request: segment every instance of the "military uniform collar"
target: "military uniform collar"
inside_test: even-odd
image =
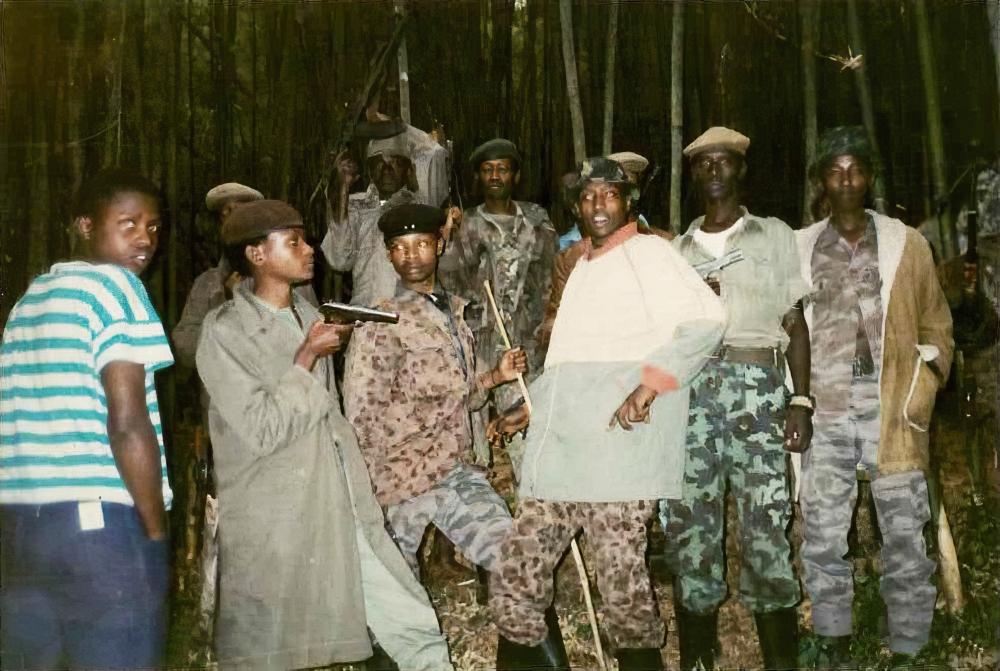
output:
[[[242,329],[246,332],[251,334],[266,331],[272,327],[272,320],[278,321],[276,314],[259,303],[253,293],[253,278],[245,278],[235,286],[233,303],[241,322]],[[305,330],[314,321],[319,318],[319,312],[296,292],[292,290],[293,305],[301,317]],[[282,325],[281,328],[288,328]]]

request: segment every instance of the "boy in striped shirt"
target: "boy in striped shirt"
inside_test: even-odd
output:
[[[2,651],[4,667],[51,668],[58,664],[102,668],[130,668],[162,664],[168,570],[166,511],[170,498],[153,372],[173,363],[163,327],[138,276],[148,265],[156,250],[161,223],[158,190],[145,178],[118,171],[101,173],[81,189],[74,212],[81,253],[77,260],[53,265],[49,272],[36,278],[9,314],[0,351],[0,509],[2,513]]]

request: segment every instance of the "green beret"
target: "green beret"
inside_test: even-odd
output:
[[[379,219],[378,225],[384,236],[386,242],[397,236],[421,233],[437,234],[446,221],[446,214],[444,210],[423,204],[403,204],[387,210]]]
[[[478,147],[471,156],[470,161],[473,171],[478,171],[481,164],[485,161],[491,160],[508,159],[515,163],[518,170],[521,163],[521,158],[515,145],[511,141],[504,139],[498,138],[486,142]]]
[[[260,238],[276,231],[304,227],[299,213],[290,205],[280,200],[260,200],[247,203],[236,209],[225,221],[221,230],[222,243],[228,246]]]

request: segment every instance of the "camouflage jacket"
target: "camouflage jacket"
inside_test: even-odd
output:
[[[506,328],[513,346],[521,346],[528,356],[530,381],[541,372],[544,357],[537,343],[550,290],[552,268],[559,249],[557,234],[543,207],[525,202],[515,202],[516,214],[512,217],[495,217],[487,213],[484,204],[465,212],[462,225],[453,237],[440,261],[441,281],[446,289],[469,301],[467,317],[475,334],[480,372],[484,372],[496,364],[505,347],[483,287],[484,280],[489,280],[499,308],[504,314]],[[502,410],[507,409],[520,395],[515,384],[504,387],[496,404]]]
[[[476,363],[472,331],[462,317],[467,301],[437,288],[432,298],[413,291],[398,283],[394,298],[379,301],[378,307],[399,313],[398,325],[369,323],[355,330],[347,353],[344,380],[345,415],[354,427],[380,504],[385,508],[426,492],[460,463],[471,463],[472,438],[469,413],[485,404],[486,394],[476,383]]]

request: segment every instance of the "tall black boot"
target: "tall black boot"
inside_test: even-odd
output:
[[[476,564],[477,578],[475,594],[476,602],[481,606],[488,606],[489,600],[489,572],[481,566]]]
[[[547,638],[537,646],[525,646],[508,640],[501,634],[499,638],[496,665],[497,671],[515,671],[540,668],[569,670],[569,663],[554,606],[550,606],[545,613],[545,620],[548,630]]]
[[[763,668],[770,670],[787,670],[799,668],[798,653],[798,625],[796,608],[790,607],[767,613],[755,613],[759,642],[763,659]]]
[[[615,656],[619,663],[619,671],[663,671],[664,667],[659,648],[622,648],[615,651]]]
[[[697,666],[700,660],[703,667],[709,670],[713,669],[718,629],[718,610],[703,614],[690,613],[678,604],[675,609],[678,625],[680,656],[680,664],[682,671],[689,671]]]

